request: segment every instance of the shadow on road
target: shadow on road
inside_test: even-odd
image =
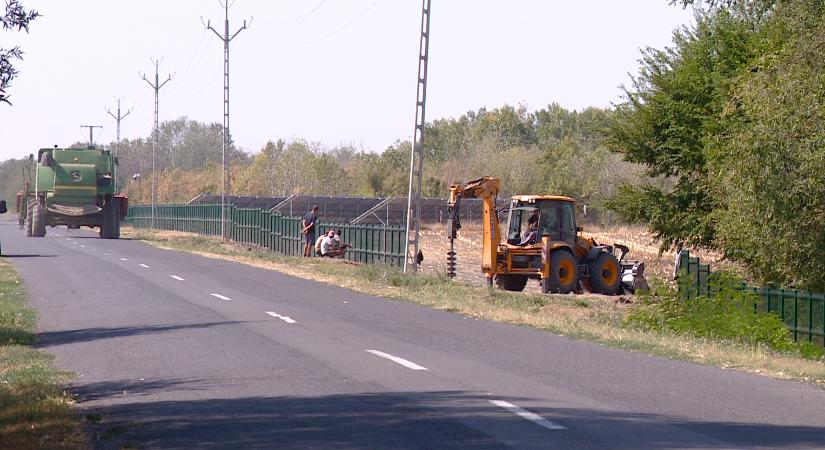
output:
[[[90,402],[105,399],[109,400],[124,397],[145,396],[156,392],[169,391],[179,392],[184,391],[194,391],[207,389],[202,380],[182,379],[167,379],[163,380],[146,380],[142,381],[132,380],[123,380],[85,384],[72,387],[71,392],[79,402]]]
[[[135,239],[126,237],[121,237],[117,239],[104,239],[98,236],[90,235],[80,235],[66,234],[62,234],[58,236],[47,236],[59,239],[67,239],[65,238],[74,239],[89,239],[107,241],[130,241]]]
[[[142,448],[268,448],[291,449],[319,448],[328,449],[353,448],[405,449],[454,448],[481,449],[506,447],[505,443],[479,430],[506,430],[514,438],[532,437],[532,442],[541,442],[536,448],[558,448],[559,444],[576,448],[645,449],[706,448],[822,448],[825,444],[825,428],[683,420],[673,417],[582,409],[534,409],[531,410],[565,426],[567,430],[547,430],[488,403],[491,397],[476,393],[448,391],[444,392],[404,392],[368,393],[307,397],[262,397],[181,401],[135,402],[94,409],[104,420],[92,428],[96,448],[113,448],[131,442]],[[120,430],[116,437],[106,431],[110,429]],[[97,388],[93,385],[87,388],[87,394]],[[525,399],[508,399],[517,402]]]
[[[136,326],[114,327],[101,327],[62,331],[44,332],[37,335],[36,347],[46,347],[74,343],[121,337],[160,333],[171,331],[190,329],[198,329],[243,323],[247,323],[242,321],[221,321],[219,322],[213,322],[189,324],[154,325]]]

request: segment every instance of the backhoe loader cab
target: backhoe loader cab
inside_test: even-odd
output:
[[[573,199],[567,197],[553,196],[516,196],[511,201],[508,217],[507,243],[513,245],[525,245],[540,242],[545,235],[552,241],[562,241],[568,244],[571,248],[575,246],[576,232],[576,220],[575,203]],[[529,240],[531,232],[535,236],[534,240]]]

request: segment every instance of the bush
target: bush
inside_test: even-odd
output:
[[[818,359],[823,357],[823,349],[808,342],[800,343],[794,342],[782,319],[775,313],[762,311],[756,307],[760,300],[754,293],[742,291],[732,277],[722,275],[712,286],[716,294],[712,297],[701,296],[691,300],[684,300],[675,292],[661,286],[642,296],[639,305],[626,317],[625,326],[631,328],[657,332],[671,332],[714,340],[731,342],[751,347],[763,346],[775,351],[794,354],[809,359]]]

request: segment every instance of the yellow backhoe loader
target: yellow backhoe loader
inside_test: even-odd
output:
[[[600,245],[592,238],[582,238],[582,228],[577,226],[575,201],[570,197],[539,195],[518,195],[511,198],[508,206],[500,211],[496,210],[496,200],[501,181],[494,177],[485,177],[462,185],[450,186],[448,233],[451,247],[448,256],[448,275],[455,276],[456,258],[454,241],[460,228],[459,206],[462,198],[479,198],[483,200],[483,232],[481,269],[487,276],[488,285],[496,284],[501,290],[523,291],[529,278],[539,280],[542,292],[560,293],[581,292],[585,289],[591,292],[617,296],[626,290],[630,292],[648,287],[643,275],[644,263],[625,259],[629,250],[623,245]],[[507,214],[506,236],[502,239],[498,213]]]

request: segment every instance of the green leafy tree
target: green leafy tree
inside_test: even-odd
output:
[[[3,30],[15,29],[18,31],[24,31],[28,32],[30,22],[40,16],[39,12],[32,10],[26,10],[22,4],[17,0],[7,0],[4,14],[0,18],[0,22]],[[10,104],[9,97],[6,92],[12,81],[19,74],[12,63],[16,60],[22,60],[23,51],[16,46],[9,49],[0,47],[0,103],[5,103]]]
[[[218,123],[206,124],[190,120],[186,116],[174,120],[162,122],[159,127],[158,144],[155,150],[155,169],[159,172],[174,169],[191,170],[200,168],[211,162],[220,165],[222,161],[222,125]],[[152,160],[153,138],[150,132],[148,137],[131,140],[127,139],[121,141],[118,146],[121,182],[126,182],[136,172],[147,178],[151,172]],[[227,158],[231,166],[248,163],[248,157],[244,152],[236,147],[230,135]],[[112,149],[116,146],[113,141],[105,147]]]
[[[13,203],[17,192],[22,190],[24,181],[29,178],[32,171],[32,164],[26,159],[10,159],[0,163],[0,199],[4,199]],[[10,209],[13,205],[9,205]]]
[[[825,275],[818,265],[825,244],[825,106],[825,5],[816,1],[797,1],[778,4],[766,37],[777,50],[763,56],[741,76],[729,107],[725,112],[728,132],[718,139],[718,145],[709,154],[710,165],[715,175],[713,187],[723,204],[711,217],[717,224],[719,245],[729,258],[745,263],[758,279],[778,285],[798,287],[821,292],[825,290]]]
[[[825,146],[821,137],[825,134],[825,78],[822,74],[825,43],[825,3],[820,0],[789,0],[771,2],[749,1],[715,2],[697,16],[697,26],[676,32],[675,47],[661,51],[648,50],[627,102],[620,105],[607,142],[629,160],[646,165],[651,180],[668,180],[661,185],[623,186],[621,194],[614,199],[614,206],[630,218],[648,222],[668,245],[694,244],[721,250],[727,258],[744,263],[755,279],[763,283],[825,291],[825,276],[816,265],[825,242],[825,174]]]
[[[665,178],[672,181],[666,190],[654,183],[644,186],[624,185],[620,190],[621,194],[609,204],[630,220],[645,222],[662,239],[663,247],[688,245],[711,247],[716,245],[716,225],[710,213],[719,207],[718,200],[713,194],[709,177],[706,153],[715,144],[714,137],[725,131],[721,113],[728,104],[736,77],[759,55],[755,25],[749,18],[726,9],[714,9],[703,14],[696,14],[697,24],[691,29],[684,28],[674,33],[674,47],[661,50],[649,48],[643,52],[641,69],[631,88],[625,90],[627,101],[618,106],[606,143],[609,147],[622,154],[627,161],[644,165],[650,179]]]

